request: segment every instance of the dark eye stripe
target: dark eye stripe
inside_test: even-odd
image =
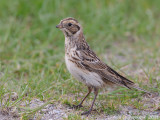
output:
[[[65,28],[67,29],[73,34],[77,33],[80,29],[80,27],[78,25],[72,24],[73,28],[71,27]],[[73,30],[76,28],[77,28],[77,30]],[[69,26],[69,22],[67,25]]]
[[[77,27],[78,30],[74,32],[71,32],[74,34],[80,30],[80,27],[77,25],[74,26]]]
[[[79,32],[80,28],[77,24],[76,26],[78,29]]]

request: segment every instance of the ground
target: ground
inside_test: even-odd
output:
[[[92,0],[90,1],[76,1],[72,0],[64,1],[44,0],[46,1],[36,0],[33,1],[9,0],[7,1],[0,1],[0,66],[0,119],[25,119],[23,120],[32,119],[67,119],[71,120],[76,119],[139,119],[159,119],[160,113],[160,99],[158,94],[160,91],[160,39],[160,32],[159,0],[150,1],[150,0],[131,1],[123,0],[117,0],[109,1],[103,0],[100,2]],[[77,110],[69,109],[74,104],[78,104],[87,92],[87,88],[81,83],[75,80],[67,71],[64,61],[64,37],[61,31],[55,28],[61,19],[70,16],[76,18],[82,25],[86,39],[90,46],[104,62],[123,75],[136,83],[142,88],[152,92],[155,94],[148,95],[143,92],[120,87],[113,91],[101,90],[94,107],[94,110],[91,116],[81,116],[80,113],[88,109],[90,106],[93,99],[93,93],[84,103],[84,107]]]

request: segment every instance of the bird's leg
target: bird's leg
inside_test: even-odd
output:
[[[72,109],[73,108],[78,108],[82,107],[82,105],[84,101],[88,96],[91,92],[92,91],[92,87],[88,87],[88,93],[86,95],[78,105],[73,105]]]
[[[90,108],[88,111],[82,113],[81,115],[87,115],[88,116],[91,112],[93,108],[93,106],[95,102],[96,98],[98,94],[98,88],[94,88],[94,95],[95,93],[94,99]]]

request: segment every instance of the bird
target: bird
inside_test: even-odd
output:
[[[101,60],[98,57],[95,53],[90,47],[85,39],[83,32],[83,29],[81,25],[75,18],[69,17],[68,18],[62,19],[58,25],[56,25],[56,28],[59,28],[63,33],[65,37],[65,60],[66,66],[68,70],[73,77],[86,85],[88,89],[88,92],[82,100],[78,105],[74,105],[73,108],[78,108],[82,107],[82,104],[92,91],[94,91],[94,98],[92,102],[91,106],[88,111],[81,113],[81,115],[90,115],[99,91],[102,88],[108,87],[112,88],[114,86],[121,86],[125,87],[129,89],[135,88],[135,89],[143,91],[147,93],[151,93],[143,89],[138,86],[132,81],[121,75]]]

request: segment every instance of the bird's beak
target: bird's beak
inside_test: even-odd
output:
[[[60,24],[56,25],[56,27],[57,28],[61,29],[63,27],[61,26],[63,25]]]

